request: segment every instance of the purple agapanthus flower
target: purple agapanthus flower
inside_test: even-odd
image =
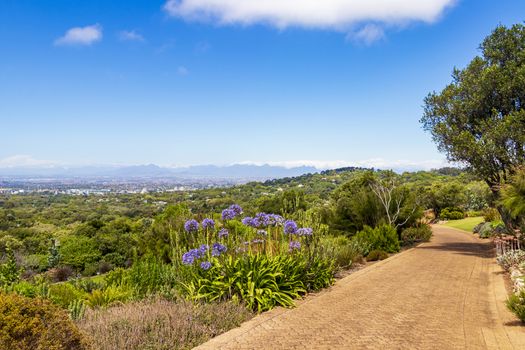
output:
[[[184,225],[184,229],[189,233],[198,231],[199,227],[199,225],[198,221],[197,221],[193,219],[186,221],[186,223]]]
[[[210,269],[212,265],[211,262],[207,261],[203,261],[202,263],[201,261],[200,267],[204,270],[208,270]]]
[[[214,243],[212,247],[212,256],[219,256],[227,251],[227,247],[226,246],[219,243]]]
[[[201,255],[201,257],[205,255],[204,254],[208,251],[209,247],[208,245],[204,244],[203,244],[198,248],[200,249],[198,249]]]
[[[301,243],[297,241],[290,241],[289,245],[289,249],[290,251],[299,250],[301,249]]]
[[[227,220],[231,220],[235,218],[236,214],[234,210],[227,208],[229,209],[224,209],[222,212],[222,220],[227,221]]]
[[[219,230],[218,235],[219,239],[221,239],[229,236],[229,231],[227,229],[223,228]]]
[[[250,226],[254,228],[257,228],[261,226],[261,223],[260,218],[256,217],[252,218],[250,222]]]
[[[182,263],[185,265],[191,265],[194,263],[195,259],[194,255],[190,252],[187,252],[183,254],[182,259]]]
[[[283,224],[284,223],[284,219],[282,216],[275,214],[269,214],[269,226],[279,226]]]
[[[305,227],[307,228],[300,228],[297,230],[297,234],[300,236],[312,236],[313,234],[313,229],[311,228]]]
[[[206,218],[202,221],[202,225],[203,229],[213,229],[215,225],[215,221],[214,220],[209,218]]]
[[[236,217],[237,215],[241,215],[243,212],[242,206],[241,208],[238,204],[233,204],[228,208],[231,210],[235,213]]]
[[[252,219],[253,221],[252,217],[246,217],[242,219],[242,223],[247,226],[252,226]]]
[[[187,265],[191,265],[197,260],[204,256],[205,252],[206,251],[202,251],[199,249],[192,249],[182,255],[182,260],[183,264]]]
[[[284,232],[287,234],[296,234],[298,229],[298,227],[294,220],[286,220],[284,224]]]
[[[258,222],[259,225],[256,227],[267,227],[270,223],[270,216],[267,214],[262,212],[256,214],[255,218]]]

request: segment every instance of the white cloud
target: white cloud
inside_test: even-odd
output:
[[[369,45],[379,40],[384,39],[385,35],[383,28],[375,24],[367,24],[356,32],[352,32],[347,35],[347,39],[355,41],[365,43],[363,44]]]
[[[123,41],[134,41],[141,42],[145,41],[144,37],[139,33],[133,30],[129,31],[123,30],[124,31],[120,31],[118,34],[119,39]]]
[[[61,37],[55,40],[54,44],[59,46],[66,45],[90,45],[101,40],[103,35],[102,32],[102,26],[98,24],[82,27],[75,27],[70,29]]]
[[[339,30],[346,30],[353,25],[365,22],[372,22],[388,24],[395,24],[413,21],[433,22],[441,15],[446,8],[454,4],[457,0],[168,0],[165,4],[164,8],[170,15],[192,20],[209,20],[223,24],[239,23],[244,24],[267,23],[280,28],[291,26],[322,28],[329,28]]]
[[[0,168],[4,168],[27,167],[52,167],[58,165],[58,163],[46,160],[42,160],[36,159],[29,155],[15,155],[0,159]]]

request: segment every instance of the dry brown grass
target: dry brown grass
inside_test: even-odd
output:
[[[244,321],[252,317],[251,313],[242,306],[231,303],[210,304],[196,305],[186,302],[172,302],[161,299],[129,303],[124,305],[103,310],[89,310],[82,321],[78,322],[79,327],[92,341],[96,349],[104,350],[137,349],[189,349],[204,342],[213,337],[239,325]]]

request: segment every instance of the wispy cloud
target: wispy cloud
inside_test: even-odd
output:
[[[205,20],[223,24],[229,24],[236,23],[245,24],[266,23],[281,28],[292,26],[323,28],[329,28],[339,30],[346,30],[350,26],[365,22],[378,22],[386,24],[404,23],[414,21],[433,22],[441,15],[446,8],[454,4],[457,0],[267,0],[263,1],[251,0],[169,0],[165,3],[164,10],[170,15],[191,20]]]
[[[88,46],[92,44],[101,40],[103,35],[102,30],[102,26],[98,24],[82,27],[75,27],[70,29],[61,37],[55,40],[54,44],[59,46],[68,45],[73,45]]]
[[[0,159],[0,168],[4,168],[27,167],[52,167],[60,165],[56,162],[45,160],[36,159],[29,155],[15,155]]]
[[[367,45],[370,45],[375,42],[381,40],[385,38],[385,33],[382,27],[378,25],[374,24],[368,24],[363,27],[355,32],[350,32],[347,36],[347,40],[363,43]]]
[[[122,41],[127,41],[144,42],[145,40],[143,36],[139,33],[134,30],[129,31],[125,30],[118,32],[118,38]]]

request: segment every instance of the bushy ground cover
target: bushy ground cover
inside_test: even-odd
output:
[[[34,350],[83,350],[91,349],[89,343],[63,310],[49,301],[40,298],[32,299],[15,294],[0,294],[0,349]]]
[[[204,342],[213,337],[239,325],[253,315],[243,304],[225,303],[194,304],[183,301],[175,302],[160,298],[154,298],[130,303],[106,309],[96,309],[88,310],[84,318],[78,322],[79,328],[89,337],[95,349],[106,350],[179,349],[189,349]]]

